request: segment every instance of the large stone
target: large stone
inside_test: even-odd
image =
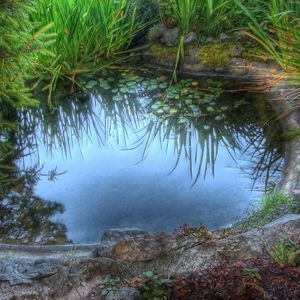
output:
[[[113,258],[118,259],[129,262],[143,262],[150,261],[161,256],[168,254],[172,251],[176,250],[183,246],[184,246],[184,242],[175,236],[170,234],[164,233],[156,233],[154,234],[146,234],[137,236],[134,238],[123,240],[114,245],[111,250],[109,255]]]
[[[220,43],[227,43],[231,41],[232,39],[233,38],[224,33],[221,33],[220,36]]]
[[[106,297],[105,300],[142,300],[144,299],[138,290],[137,290],[133,288],[129,288],[125,287],[126,288],[122,288],[114,292],[115,291],[110,292]]]
[[[137,228],[119,228],[117,229],[112,229],[105,231],[101,239],[101,245],[105,247],[111,247],[119,241],[135,237],[139,235],[147,234],[147,232]]]
[[[234,32],[234,35],[235,39],[242,42],[242,41],[246,41],[250,39],[249,36],[243,31],[242,30]]]
[[[186,46],[193,45],[197,44],[198,42],[198,38],[196,34],[197,33],[191,32],[186,36],[184,43]]]
[[[180,37],[180,32],[179,28],[175,27],[176,28],[165,28],[164,32],[163,33],[163,37],[162,35],[161,41],[165,46],[169,47],[173,47],[177,45],[178,45]]]
[[[210,37],[206,39],[205,43],[206,45],[211,44],[216,44],[217,43],[216,39],[215,39],[211,37]]]
[[[160,23],[157,24],[155,24],[152,28],[151,27],[148,33],[148,40],[153,43],[157,43],[158,42],[168,47],[173,47],[177,45],[178,45],[180,37],[180,31],[178,27],[170,28],[166,27],[164,24]]]

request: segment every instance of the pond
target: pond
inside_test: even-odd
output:
[[[18,243],[97,243],[105,229],[135,227],[149,231],[172,231],[185,224],[197,226],[202,224],[211,229],[230,225],[254,205],[258,205],[266,187],[274,186],[280,179],[284,148],[281,138],[281,127],[272,121],[274,114],[264,94],[235,89],[236,83],[206,79],[199,80],[183,78],[169,87],[170,78],[165,75],[157,75],[151,71],[125,69],[120,71],[113,70],[105,72],[100,78],[90,80],[84,84],[90,93],[54,102],[56,108],[51,112],[44,106],[20,113],[19,130],[14,140],[15,146],[22,155],[15,162],[18,167],[17,182],[1,204],[1,209],[7,215],[2,221],[2,241]]]

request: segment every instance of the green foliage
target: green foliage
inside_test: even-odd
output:
[[[167,22],[172,18],[176,24],[180,26],[184,34],[190,33],[192,27],[196,24],[198,20],[198,16],[199,2],[198,0],[170,0],[162,1],[158,0],[158,2],[160,9],[161,18],[166,22]]]
[[[2,197],[7,186],[11,181],[9,174],[15,168],[7,162],[13,151],[12,148],[8,142],[8,138],[15,126],[16,110],[28,106],[36,105],[38,102],[32,99],[30,89],[26,86],[26,82],[29,78],[30,58],[32,43],[30,31],[31,28],[27,13],[31,9],[30,2],[26,1],[16,1],[6,0],[0,2],[0,108],[1,106],[0,115],[0,198]]]
[[[145,300],[166,300],[170,299],[170,290],[167,286],[174,282],[173,281],[172,279],[166,278],[160,277],[160,276],[153,273],[152,271],[147,271],[149,272],[144,272],[143,274],[146,279],[145,283],[142,285],[141,290],[143,296]]]
[[[249,19],[249,25],[250,31],[248,35],[261,44],[267,54],[279,64],[293,81],[296,87],[289,88],[291,91],[291,103],[289,109],[292,110],[299,108],[300,104],[300,90],[299,86],[300,78],[300,28],[299,24],[300,18],[300,1],[271,0],[268,4],[258,1],[257,4],[260,10],[259,18],[256,16],[258,15],[246,6],[242,4],[240,0],[235,0],[235,1]]]
[[[109,275],[110,276],[106,276],[106,278],[104,280],[104,286],[102,290],[102,295],[106,295],[110,293],[111,292],[116,292],[118,290],[120,282],[120,278],[111,276]]]
[[[250,212],[248,216],[243,220],[234,225],[233,230],[236,230],[245,232],[258,227],[263,226],[287,214],[293,213],[298,214],[300,213],[300,202],[292,199],[285,195],[283,192],[274,190],[273,192],[266,194],[262,200],[261,208],[253,212]]]
[[[27,11],[31,8],[27,1],[11,1],[7,0],[0,3],[0,89],[0,101],[2,117],[5,117],[13,109],[36,104],[36,102],[31,98],[30,89],[26,87],[25,82],[28,78],[28,66],[29,62],[28,58],[30,51],[31,42],[30,29],[30,24],[27,15]],[[0,128],[4,125],[0,118]]]
[[[283,266],[286,265],[297,266],[299,263],[299,256],[300,246],[295,243],[291,241],[287,242],[282,242],[277,245],[274,250],[270,252],[270,254],[274,260],[278,263]]]
[[[201,62],[210,70],[222,70],[226,69],[232,53],[235,47],[233,44],[210,44],[203,47],[201,49],[199,52],[200,57],[202,58]]]
[[[66,79],[71,81],[73,86],[80,86],[76,78],[78,75],[95,72],[102,67],[119,58],[119,56],[128,50],[131,43],[136,34],[145,28],[146,24],[138,15],[137,4],[133,1],[122,0],[118,1],[110,0],[75,0],[71,1],[67,0],[39,0],[36,11],[31,16],[34,22],[38,28],[48,28],[45,32],[45,42],[40,45],[41,50],[37,58],[39,82],[46,80],[49,84],[44,88],[49,90],[50,97],[57,84],[58,79]]]
[[[283,192],[275,190],[274,192],[266,194],[263,199],[262,202],[261,212],[263,215],[267,215],[271,213],[272,211],[278,207],[289,203],[291,200],[288,196],[283,193]]]
[[[246,25],[248,21],[243,11],[235,2],[235,0],[157,0],[160,10],[161,20],[168,25],[174,26],[175,25],[179,26],[184,34],[194,31],[200,35],[200,40],[209,36],[216,36],[222,32],[225,32],[240,28]],[[257,0],[241,0],[242,4],[250,8],[252,12],[258,13],[257,5],[261,1]]]

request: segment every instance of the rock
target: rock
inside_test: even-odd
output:
[[[49,259],[41,260],[37,260],[34,262],[28,262],[24,259],[15,261],[10,259],[7,259],[0,262],[0,282],[6,281],[12,285],[30,284],[34,281],[44,279],[52,276],[58,272],[58,266],[62,263],[55,260]]]
[[[184,242],[174,236],[170,234],[164,233],[157,233],[151,234],[147,234],[141,235],[125,240],[119,242],[113,246],[110,252],[110,257],[129,262],[143,262],[150,261],[161,256],[168,254],[172,251],[176,250],[184,246]]]
[[[118,242],[125,239],[132,238],[138,235],[142,235],[148,233],[145,231],[141,230],[137,228],[122,228],[118,229],[112,229],[105,231],[101,239],[101,246],[107,247],[111,247]]]
[[[300,190],[294,190],[293,192],[293,196],[295,200],[300,201]]]
[[[149,29],[147,37],[150,42],[159,42],[160,40],[163,36],[166,29],[165,25],[161,23],[155,25]]]
[[[221,33],[220,36],[220,43],[227,43],[231,41],[232,39],[233,38],[224,33]]]
[[[197,33],[191,32],[190,32],[185,39],[184,43],[186,46],[196,44],[198,43],[198,38],[196,34]]]
[[[234,58],[238,57],[241,57],[243,53],[245,50],[245,48],[243,46],[239,45],[235,47],[231,53],[231,57],[236,57]]]
[[[159,42],[164,45],[168,47],[173,47],[177,45],[178,45],[180,37],[180,31],[178,27],[171,28],[167,28],[164,24],[160,23],[155,25],[149,30],[148,35],[148,40],[155,43],[155,42]]]
[[[138,290],[137,290],[133,288],[129,288],[125,287],[126,288],[122,288],[114,292],[110,292],[106,297],[105,300],[142,300],[144,299]]]
[[[266,225],[265,224],[265,228],[271,229],[274,228],[278,227],[292,221],[300,221],[299,215],[295,214],[290,214],[286,215],[277,220],[274,221]]]
[[[244,75],[249,73],[249,71],[247,67],[247,62],[245,59],[241,58],[231,58],[228,63],[229,68],[229,72],[230,71],[235,74]]]
[[[174,27],[176,28],[165,28],[164,32],[163,33],[163,37],[162,35],[161,41],[165,46],[169,47],[173,47],[177,45],[178,45],[180,36],[180,31],[178,27]]]
[[[241,41],[245,41],[249,39],[249,36],[243,31],[242,30],[234,32],[234,36],[236,40]]]
[[[185,63],[193,65],[199,64],[201,61],[201,57],[199,55],[199,48],[197,47],[190,47],[185,50],[186,55],[184,61]]]
[[[206,45],[209,44],[216,44],[217,43],[216,39],[215,39],[211,37],[207,38],[205,43]]]

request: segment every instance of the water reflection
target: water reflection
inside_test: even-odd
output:
[[[261,95],[230,93],[222,93],[218,96],[199,91],[192,100],[189,94],[179,97],[176,102],[164,99],[166,91],[157,89],[159,79],[148,79],[148,86],[141,80],[128,90],[123,83],[121,95],[116,88],[117,95],[112,93],[114,86],[101,85],[106,89],[97,88],[86,98],[66,99],[58,103],[56,110],[49,112],[47,107],[42,106],[38,109],[22,112],[18,131],[15,138],[15,148],[25,157],[17,163],[23,175],[32,179],[21,187],[22,193],[12,194],[1,202],[3,232],[13,240],[20,240],[30,243],[39,242],[63,241],[67,239],[65,221],[69,231],[68,237],[78,242],[95,242],[100,232],[109,227],[138,226],[148,230],[160,230],[169,229],[188,222],[195,224],[201,222],[211,227],[226,225],[246,208],[251,196],[245,189],[249,181],[236,176],[252,176],[251,184],[258,188],[266,188],[278,179],[278,172],[281,168],[284,145],[280,139],[281,130],[277,122],[272,123],[272,110]],[[65,217],[57,218],[57,213],[64,213],[64,208],[59,202],[63,203],[66,209]],[[173,177],[166,178],[164,173],[165,167]],[[203,95],[211,101],[209,105],[202,101]],[[200,110],[205,112],[209,108],[209,113],[200,114]],[[19,221],[12,226],[13,218]],[[29,208],[24,215],[24,205]],[[47,198],[54,202],[45,201],[41,198]],[[34,172],[24,170],[31,167]],[[190,178],[186,178],[185,169]],[[200,102],[197,106],[192,101]]]
[[[6,243],[16,243],[39,244],[58,244],[68,242],[67,235],[67,229],[65,225],[51,219],[56,215],[64,212],[64,206],[59,203],[45,200],[39,197],[34,194],[34,188],[40,179],[40,170],[36,167],[26,170],[23,174],[15,175],[15,179],[13,185],[13,190],[7,193],[4,198],[0,200],[0,241]]]

